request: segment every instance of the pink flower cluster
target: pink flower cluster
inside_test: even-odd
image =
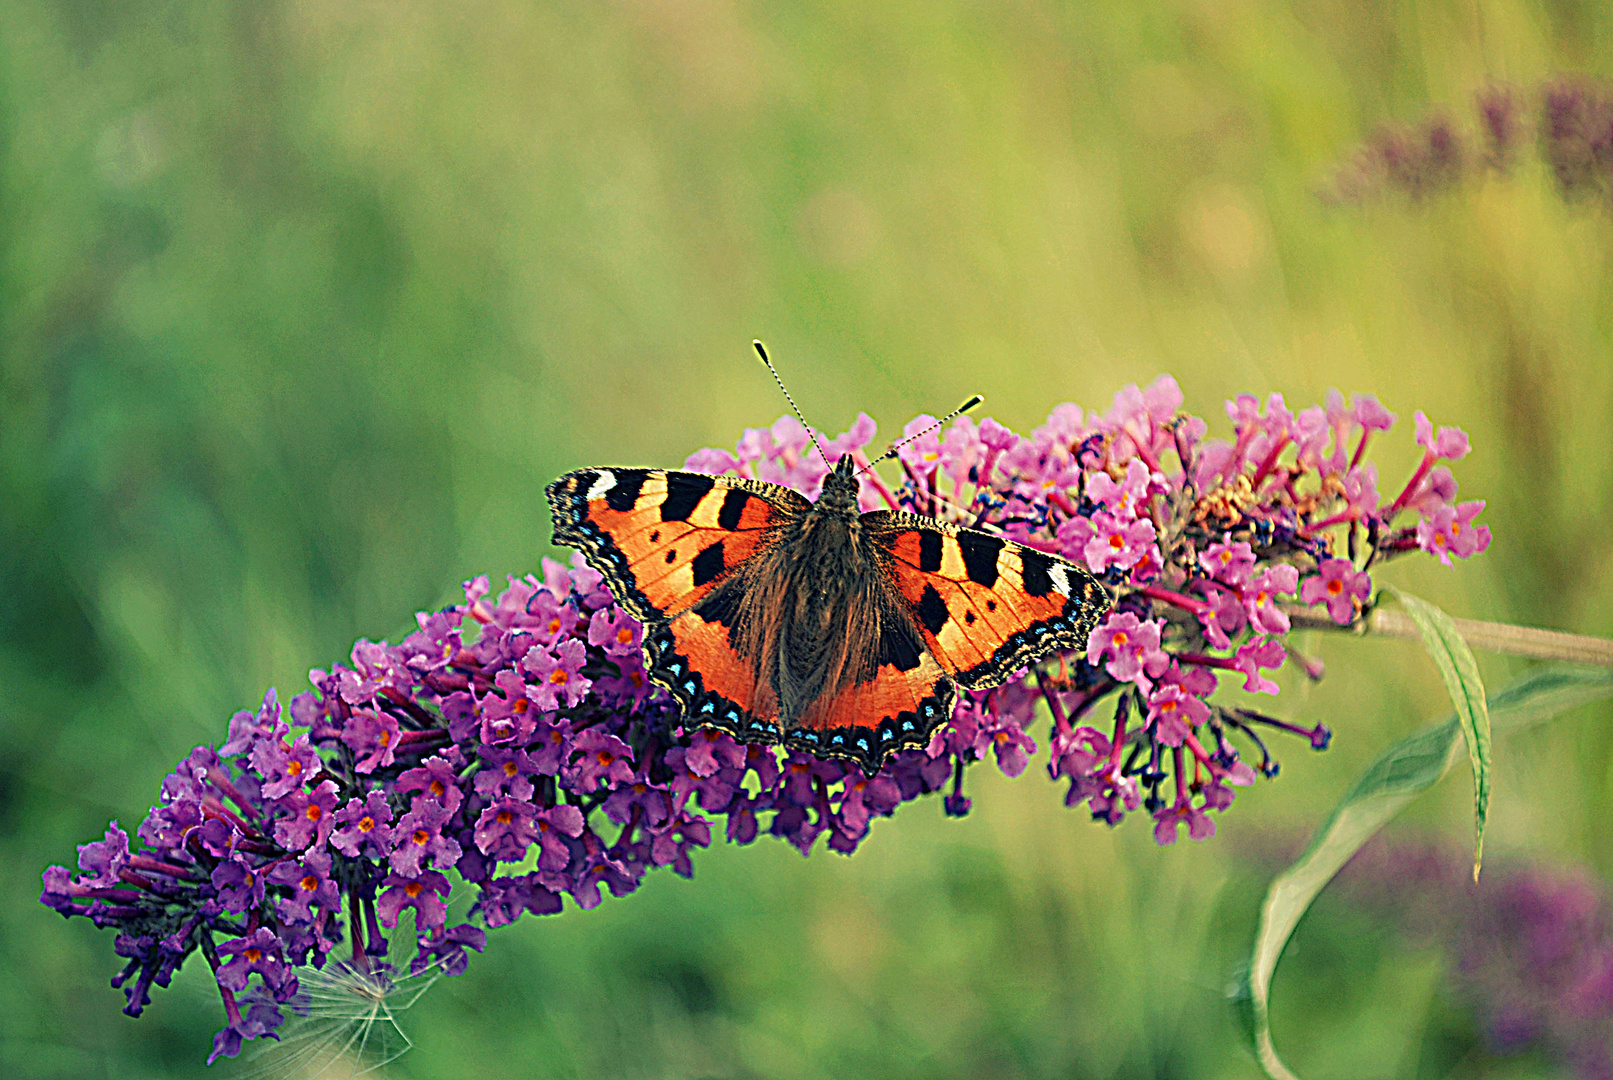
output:
[[[1064,403],[1031,435],[1019,436],[995,421],[959,418],[943,431],[926,415],[909,422],[897,454],[907,481],[894,492],[867,472],[861,500],[994,531],[1085,565],[1112,587],[1118,602],[1090,638],[1085,655],[1046,662],[1020,682],[960,705],[959,717],[992,717],[1001,730],[1014,729],[1016,753],[1035,753],[1030,728],[1043,702],[1052,725],[1051,774],[1070,779],[1069,804],[1087,803],[1095,817],[1113,824],[1143,805],[1151,811],[1159,843],[1172,843],[1184,823],[1195,840],[1215,832],[1207,812],[1223,810],[1255,776],[1231,736],[1259,752],[1261,772],[1277,772],[1258,730],[1288,730],[1323,748],[1331,735],[1323,725],[1305,728],[1247,709],[1213,703],[1221,671],[1240,678],[1242,690],[1276,695],[1280,685],[1268,674],[1295,658],[1285,639],[1295,610],[1318,607],[1339,627],[1355,624],[1372,600],[1371,569],[1388,559],[1419,549],[1445,562],[1485,550],[1490,530],[1475,522],[1483,502],[1456,503],[1456,483],[1447,465],[1468,454],[1467,435],[1415,414],[1415,436],[1423,459],[1393,499],[1380,497],[1378,468],[1365,457],[1370,438],[1394,427],[1396,417],[1371,397],[1330,394],[1325,404],[1292,412],[1281,397],[1242,395],[1226,404],[1232,438],[1208,438],[1206,421],[1181,412],[1182,395],[1174,380],[1164,376],[1146,389],[1126,387],[1103,414]],[[784,476],[813,491],[825,472],[800,424],[782,420],[771,431],[747,431],[737,455],[707,449],[690,458],[687,468],[770,479]],[[1101,699],[1118,694],[1114,724],[1108,732],[1077,723]],[[861,416],[855,441],[835,440],[830,451],[861,455],[872,425]],[[1299,657],[1307,674],[1320,675],[1321,664]]]

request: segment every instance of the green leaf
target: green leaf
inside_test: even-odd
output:
[[[1488,707],[1493,725],[1509,733],[1514,733],[1550,719],[1573,708],[1613,695],[1613,669],[1560,667],[1540,670],[1488,698]]]
[[[1300,859],[1271,883],[1265,899],[1250,959],[1235,973],[1229,995],[1248,1039],[1267,1075],[1275,1080],[1296,1080],[1275,1051],[1269,1024],[1269,994],[1274,971],[1293,930],[1320,890],[1355,852],[1410,801],[1437,781],[1458,759],[1459,718],[1453,717],[1402,740],[1372,764],[1351,787]],[[1504,730],[1520,730],[1580,705],[1613,695],[1613,670],[1548,669],[1536,673],[1491,697],[1487,711]]]
[[[1253,951],[1243,976],[1248,986],[1235,988],[1245,1029],[1263,1068],[1275,1080],[1295,1080],[1276,1053],[1271,1037],[1268,1008],[1271,980],[1281,954],[1293,930],[1320,890],[1358,849],[1412,799],[1435,782],[1448,769],[1455,755],[1458,725],[1453,719],[1413,735],[1389,750],[1358,779],[1301,858],[1271,884],[1263,905]]]
[[[1489,804],[1492,745],[1490,723],[1483,686],[1473,654],[1447,615],[1439,608],[1410,594],[1395,589],[1393,593],[1417,625],[1427,651],[1435,661],[1456,709],[1456,718],[1465,740],[1473,774],[1475,827],[1474,880],[1478,878],[1482,862],[1483,839]]]

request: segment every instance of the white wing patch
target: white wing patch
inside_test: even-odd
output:
[[[590,502],[604,497],[615,485],[616,479],[610,470],[600,470],[596,480],[587,493],[586,498]]]

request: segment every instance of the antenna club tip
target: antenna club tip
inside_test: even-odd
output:
[[[960,407],[960,412],[966,412],[974,408],[982,403],[984,399],[982,395],[974,395]]]
[[[764,361],[768,359],[766,350],[763,342],[759,339],[753,339],[752,344],[754,349]]]

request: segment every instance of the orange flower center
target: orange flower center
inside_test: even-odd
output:
[[[633,636],[632,628],[624,627],[617,631],[617,638],[618,642],[625,645],[631,643]]]
[[[293,777],[298,776],[303,772],[303,764],[299,761],[293,760],[288,765],[286,770],[288,775]]]
[[[405,893],[409,898],[413,899],[418,897],[422,891],[423,887],[420,882],[413,881],[404,886]]]
[[[437,779],[433,779],[428,786],[428,790],[432,795],[440,797],[445,793],[445,787],[441,781]]]
[[[299,883],[301,888],[305,891],[312,892],[317,889],[319,882],[317,877],[313,875],[306,875]]]
[[[523,697],[518,699],[512,706],[512,711],[518,714],[522,714],[527,711],[530,706],[530,702],[527,698]]]
[[[1330,595],[1336,596],[1342,593],[1343,589],[1343,582],[1337,579],[1327,582],[1327,590]]]
[[[426,830],[418,829],[412,835],[413,842],[418,846],[425,846],[429,841],[429,834]]]
[[[507,810],[501,810],[495,816],[495,820],[502,825],[508,825],[512,819],[511,813]]]
[[[262,954],[259,949],[254,947],[246,949],[244,954],[249,963],[256,964],[261,958]]]
[[[318,804],[312,804],[307,807],[305,814],[306,818],[311,821],[316,822],[322,818],[323,810]]]
[[[607,750],[602,750],[598,752],[597,759],[602,766],[608,766],[614,761],[614,757],[612,753]]]
[[[1124,630],[1115,632],[1112,639],[1113,644],[1119,647],[1123,647],[1129,643],[1129,635]]]
[[[366,833],[373,830],[375,823],[372,817],[366,815],[357,822],[357,829],[362,833]]]
[[[564,685],[569,679],[569,674],[562,668],[556,668],[549,677],[549,681],[553,684],[558,685]]]

